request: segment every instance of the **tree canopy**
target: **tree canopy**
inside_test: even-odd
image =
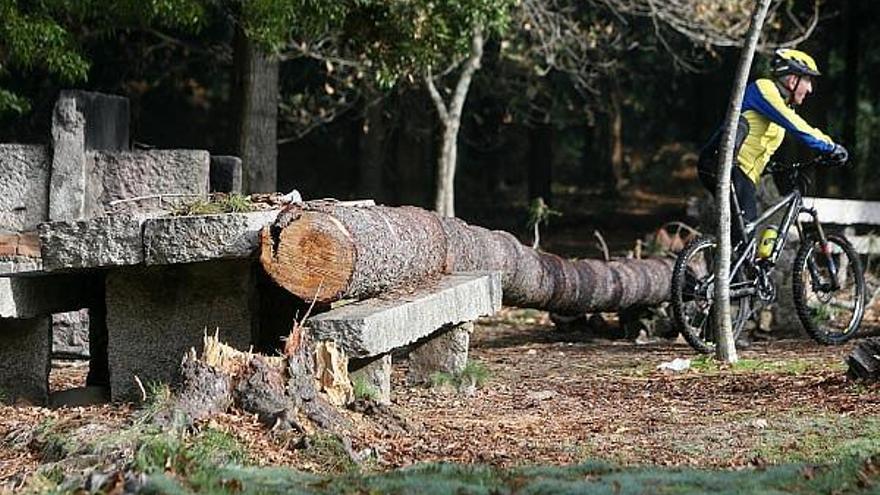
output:
[[[66,84],[83,81],[87,78],[91,63],[87,55],[82,53],[76,36],[108,36],[120,28],[151,26],[197,28],[203,20],[204,6],[196,0],[152,0],[148,2],[133,0],[100,1],[96,0],[46,0],[39,2],[20,2],[16,0],[0,0],[0,60],[0,112],[11,111],[22,113],[29,109],[29,101],[2,86],[2,79],[12,69],[27,72],[42,70]]]

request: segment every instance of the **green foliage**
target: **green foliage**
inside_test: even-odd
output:
[[[817,305],[809,308],[810,316],[811,321],[816,325],[821,326],[831,322],[843,312],[841,309],[832,307],[831,303],[824,304],[820,303]]]
[[[58,78],[65,85],[87,80],[90,64],[80,49],[74,33],[87,31],[91,36],[114,32],[119,29],[155,26],[197,29],[203,21],[204,9],[202,0],[112,0],[43,0],[39,2],[28,2],[16,0],[0,0],[0,78],[14,71],[29,72],[39,68]],[[30,109],[25,99],[0,86],[0,114],[6,112],[25,113]]]
[[[302,0],[287,1],[273,0],[256,0],[241,3],[242,18],[247,35],[273,51],[283,51],[289,46],[307,42],[316,38],[331,36],[337,39],[341,53],[335,55],[356,62],[371,73],[380,86],[389,87],[402,77],[420,77],[429,69],[442,70],[470,53],[470,42],[474,28],[480,26],[487,35],[503,33],[507,28],[515,0],[449,0],[441,2],[430,0],[350,0],[336,1]]]
[[[402,2],[391,0],[372,2],[373,15],[363,19],[361,24],[349,27],[349,33],[357,39],[369,40],[378,38],[382,43],[365,43],[369,55],[380,62],[380,75],[391,77],[412,74],[418,75],[429,67],[437,71],[445,69],[452,62],[469,54],[473,29],[478,25],[489,35],[502,32],[506,29],[513,1],[505,0],[478,0],[420,1]],[[369,20],[381,22],[371,26]]]
[[[31,107],[27,99],[21,97],[9,91],[0,88],[0,115],[6,112],[10,112],[18,114],[23,114],[29,111]]]
[[[285,0],[284,0],[252,0],[240,2],[241,17],[245,31],[249,38],[263,45],[270,51],[277,52],[282,50],[290,43],[323,36],[338,29],[352,10],[360,1]]]
[[[68,493],[78,486],[83,464],[94,465],[97,459],[107,459],[121,469],[132,469],[138,472],[156,475],[169,472],[186,479],[195,489],[204,484],[201,480],[212,479],[215,466],[244,464],[250,461],[247,449],[230,434],[208,427],[193,431],[183,428],[160,429],[151,423],[149,409],[126,427],[113,429],[82,421],[77,418],[60,421],[48,421],[38,426],[28,446],[37,450],[43,462],[50,462],[27,482],[27,491],[35,493]],[[152,407],[158,407],[168,399],[162,397],[165,388],[154,387]]]
[[[562,216],[562,212],[552,209],[545,202],[543,198],[539,197],[533,199],[529,205],[528,216],[528,226],[531,228],[537,225],[545,224],[549,223],[549,219],[555,216]]]
[[[65,82],[73,82],[85,79],[89,66],[85,59],[77,52],[74,41],[68,32],[54,19],[42,12],[29,13],[21,8],[16,0],[0,0],[0,19],[4,19],[0,26],[0,70],[8,70],[7,67],[29,70],[39,66],[58,76]],[[10,108],[14,95],[0,99],[0,103],[6,103],[9,107],[0,107],[0,111]]]
[[[379,395],[378,389],[361,376],[357,376],[352,380],[353,392],[355,399],[377,400]]]

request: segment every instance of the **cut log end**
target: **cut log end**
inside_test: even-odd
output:
[[[301,294],[309,298],[314,298],[319,302],[328,302],[338,299],[350,284],[354,272],[356,259],[356,248],[348,231],[340,222],[331,216],[305,211],[300,218],[276,234],[267,226],[261,233],[261,264],[268,275],[280,286],[294,294]]]

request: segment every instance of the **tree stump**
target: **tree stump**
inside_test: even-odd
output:
[[[848,376],[855,379],[875,381],[880,379],[880,338],[875,337],[861,341],[854,349],[847,358],[848,368]]]

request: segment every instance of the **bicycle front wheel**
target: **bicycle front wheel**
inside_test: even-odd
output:
[[[865,280],[858,254],[848,240],[841,236],[831,234],[827,239],[828,243],[824,250],[821,241],[815,238],[808,238],[802,244],[795,259],[793,274],[794,303],[800,320],[808,334],[817,341],[824,344],[839,344],[847,341],[857,333],[865,310]]]
[[[718,245],[713,237],[705,236],[691,240],[678,255],[673,271],[671,287],[671,300],[676,327],[691,347],[704,354],[714,353],[716,340],[714,306],[715,257]],[[737,338],[742,331],[749,317],[750,300],[747,296],[730,300],[734,338]]]

